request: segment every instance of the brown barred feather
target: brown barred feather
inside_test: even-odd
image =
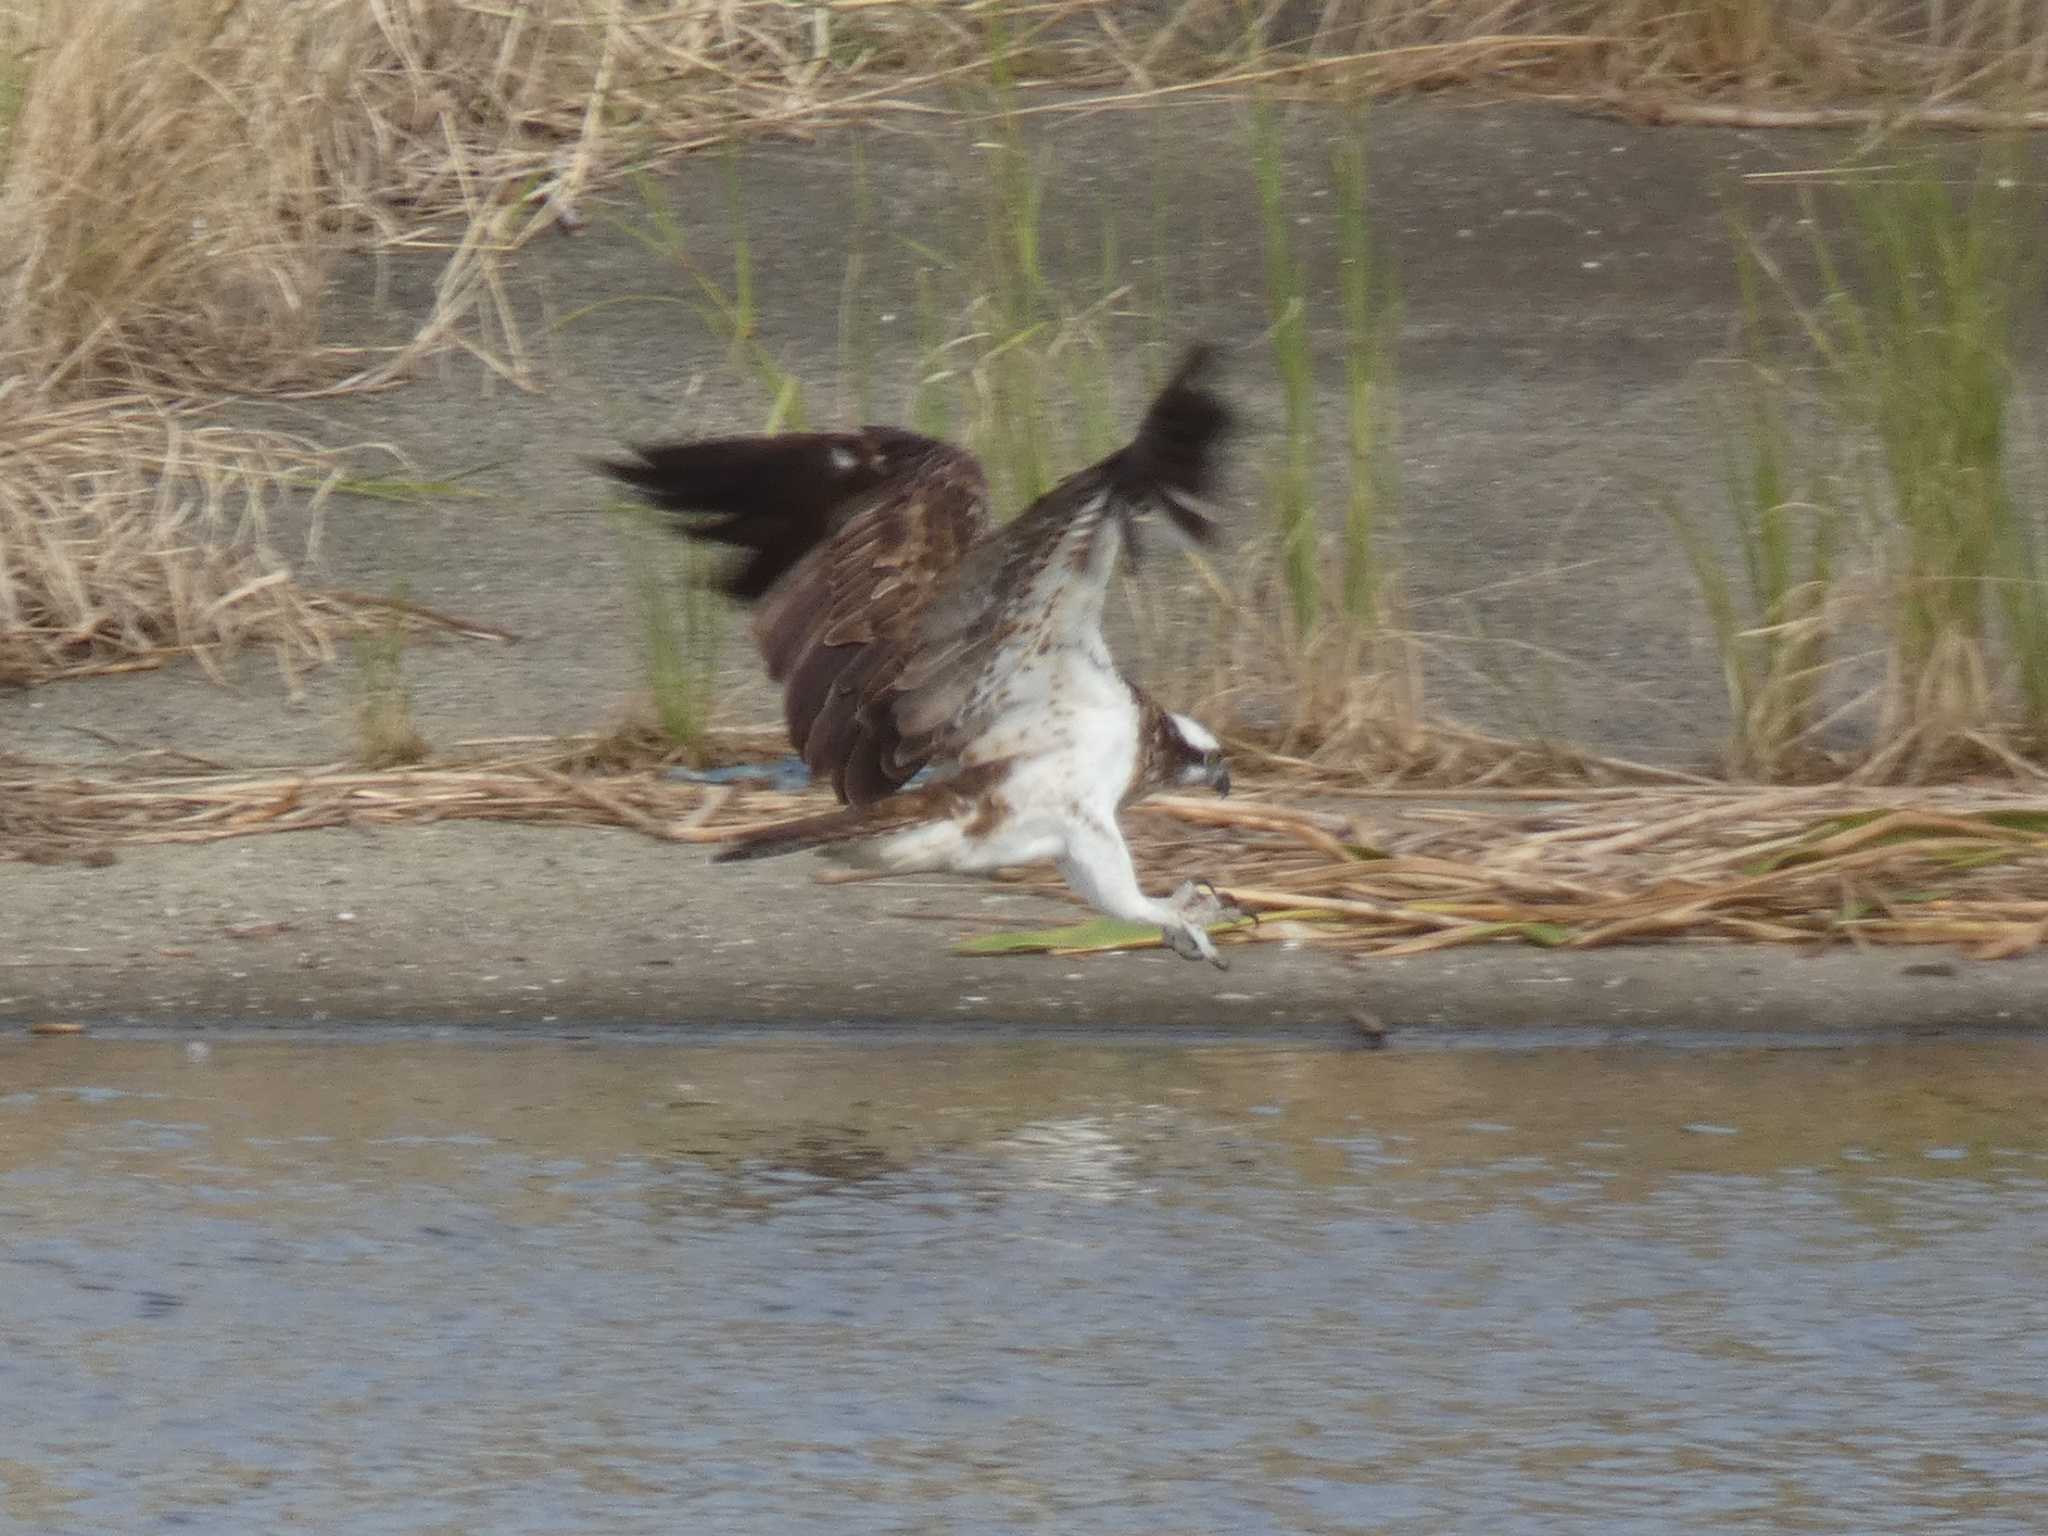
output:
[[[635,449],[636,460],[600,466],[676,517],[679,532],[746,552],[718,584],[733,597],[755,603],[754,634],[772,678],[784,686],[785,719],[793,746],[819,777],[830,777],[840,794],[864,804],[894,791],[925,765],[923,755],[903,752],[889,706],[891,681],[914,644],[919,615],[965,553],[988,529],[985,481],[971,456],[945,444],[893,428],[871,427],[859,431],[716,440]]]

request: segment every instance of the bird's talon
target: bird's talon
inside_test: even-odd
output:
[[[1221,959],[1205,927],[1185,920],[1182,924],[1163,929],[1163,937],[1170,948],[1183,959],[1205,959],[1227,970],[1227,963]]]
[[[1210,924],[1243,922],[1248,919],[1254,927],[1258,926],[1259,918],[1256,912],[1248,911],[1235,903],[1229,892],[1207,877],[1197,877],[1188,883],[1196,890],[1206,894],[1215,909],[1214,915],[1207,919]]]

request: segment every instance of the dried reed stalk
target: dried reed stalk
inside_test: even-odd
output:
[[[229,429],[137,396],[59,404],[38,401],[18,380],[0,385],[0,683],[25,684],[85,673],[153,667],[180,653],[195,653],[208,667],[226,649],[249,642],[271,645],[289,667],[330,655],[329,629],[320,601],[300,587],[267,532],[269,512],[289,483],[308,483],[316,500],[333,463],[311,446],[283,436]]]
[[[1657,788],[1532,806],[1516,791],[1470,794],[1437,806],[1362,792],[1306,809],[1255,795],[1288,793],[1287,781],[1268,778],[1247,801],[1155,798],[1131,815],[1132,842],[1148,885],[1165,886],[1197,871],[1217,880],[1242,907],[1286,915],[1286,921],[1229,933],[1231,943],[1304,937],[1359,953],[1412,954],[1478,942],[1524,942],[1566,949],[1678,938],[1800,943],[1953,944],[1970,957],[1995,958],[2033,951],[2048,933],[2048,801],[2004,788],[1758,791]],[[90,776],[0,761],[0,859],[107,861],[122,845],[203,842],[295,830],[469,820],[617,827],[671,843],[716,843],[819,807],[823,793],[786,794],[748,786],[678,783],[647,772],[601,775],[567,769],[587,754],[558,749],[467,765],[375,771],[329,767],[290,771]]]

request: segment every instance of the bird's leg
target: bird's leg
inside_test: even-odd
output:
[[[1127,846],[1116,824],[1087,816],[1069,831],[1066,850],[1057,862],[1070,888],[1090,905],[1108,915],[1134,922],[1157,924],[1169,946],[1185,959],[1206,959],[1220,969],[1229,968],[1208,935],[1206,923],[1182,910],[1179,892],[1173,901],[1163,902],[1146,896],[1138,883]]]

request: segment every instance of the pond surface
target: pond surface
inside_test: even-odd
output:
[[[0,1045],[0,1530],[45,1533],[1114,1532],[2039,1531],[2048,1502],[2048,1046],[1990,1042],[1834,1051],[1371,1052],[1057,1044],[251,1039],[10,1041]]]

